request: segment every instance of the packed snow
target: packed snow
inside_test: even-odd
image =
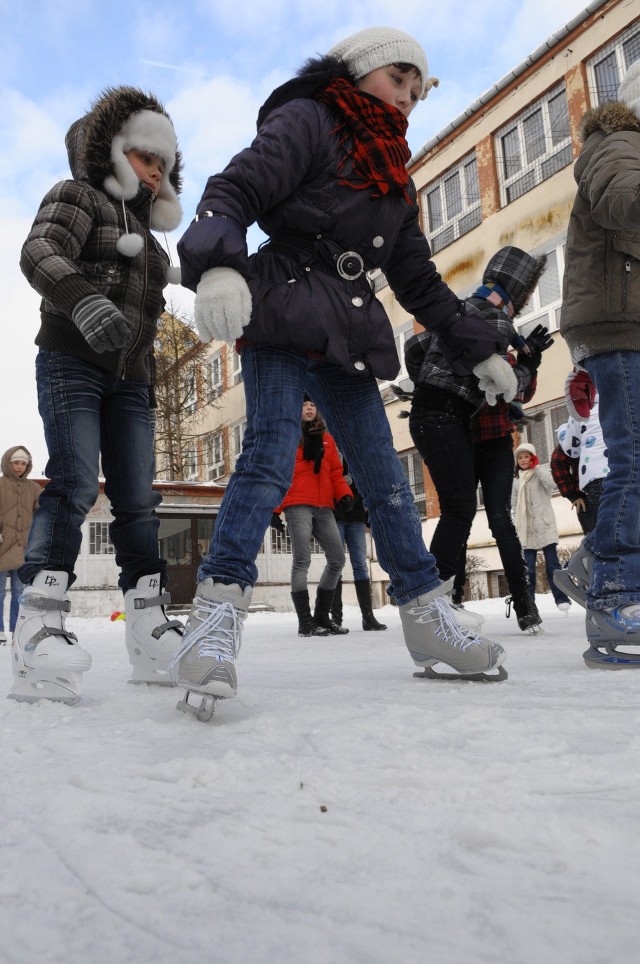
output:
[[[584,666],[584,612],[575,605],[563,616],[548,595],[537,597],[544,621],[539,635],[522,634],[500,599],[472,604],[485,618],[484,632],[507,647],[509,679],[500,685],[415,680],[394,607],[376,611],[389,627],[386,632],[362,632],[358,609],[345,607],[349,636],[299,639],[294,614],[256,613],[246,623],[236,700],[219,702],[213,721],[203,723],[177,710],[178,689],[129,686],[123,621],[71,618],[68,623],[94,658],[77,706],[47,702],[31,705],[1,699],[2,816],[0,890],[0,960],[12,964],[175,964],[273,964],[421,964],[638,962],[640,947],[636,914],[640,879],[640,838],[636,832],[640,794],[639,673],[592,671]],[[10,691],[10,646],[0,648],[0,685]]]

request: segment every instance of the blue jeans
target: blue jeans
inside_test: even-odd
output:
[[[343,543],[347,548],[352,569],[354,581],[369,580],[369,573],[367,565],[366,527],[364,522],[356,522],[352,523],[338,520],[337,525]]]
[[[583,364],[596,386],[600,400],[599,415],[603,436],[608,452],[609,472],[604,482],[595,529],[585,536],[585,541],[594,558],[591,583],[587,595],[587,608],[598,610],[640,602],[640,352],[622,351],[604,353],[585,359]]]
[[[246,399],[247,425],[241,454],[223,500],[209,550],[200,568],[199,580],[211,577],[218,582],[239,584],[242,588],[255,585],[257,574],[255,562],[275,506],[279,505],[290,485],[301,428],[301,411],[305,391],[314,400],[347,463],[369,513],[371,529],[382,568],[389,574],[392,594],[400,605],[437,587],[441,582],[434,560],[424,545],[420,519],[405,473],[393,445],[392,435],[375,378],[368,373],[352,375],[335,365],[317,362],[304,354],[286,350],[248,345],[243,348],[242,367]]]
[[[15,569],[11,570],[0,571],[0,631],[4,631],[4,608],[6,588],[6,581],[8,576],[10,581],[10,601],[9,630],[12,634],[15,629],[19,607],[19,598],[24,587],[18,575],[18,570]]]
[[[292,505],[284,509],[288,531],[292,546],[293,556],[291,578],[291,587],[292,593],[307,590],[307,575],[311,560],[311,541],[314,536],[325,553],[326,564],[318,583],[318,589],[335,589],[345,563],[345,553],[332,508],[306,505]]]
[[[152,488],[154,473],[153,433],[149,407],[149,387],[142,383],[127,381],[72,356],[40,349],[36,362],[38,401],[49,457],[45,473],[51,481],[44,488],[33,520],[24,564],[19,571],[20,579],[28,585],[41,570],[60,570],[69,573],[69,586],[75,580],[74,569],[81,543],[81,526],[99,494],[99,464],[101,455],[107,495],[114,518],[109,530],[115,549],[115,560],[121,571],[119,583],[124,592],[134,587],[141,576],[159,572],[164,583],[166,579],[166,562],[159,557],[158,540],[159,521],[155,511],[162,498]]]
[[[553,574],[557,569],[561,568],[557,553],[557,543],[552,543],[539,550],[524,548],[524,556],[529,578],[529,589],[532,599],[535,599],[536,579],[536,561],[538,551],[542,551],[544,556],[545,568],[548,583],[556,605],[570,601],[566,594],[556,587],[553,581]]]

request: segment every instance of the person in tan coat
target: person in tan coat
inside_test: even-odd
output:
[[[6,643],[4,624],[4,607],[7,577],[10,579],[10,599],[9,632],[14,633],[19,606],[19,598],[23,589],[17,570],[23,563],[34,511],[37,505],[41,490],[38,483],[28,478],[32,465],[31,455],[24,446],[13,446],[2,455],[0,483],[0,646]]]

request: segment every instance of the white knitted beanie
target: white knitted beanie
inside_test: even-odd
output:
[[[525,442],[520,444],[514,451],[514,455],[516,458],[519,453],[526,452],[534,456],[537,454],[534,445],[530,443]]]
[[[368,28],[351,35],[335,45],[328,51],[328,55],[344,62],[356,82],[372,71],[390,64],[407,63],[416,67],[421,76],[422,88],[420,99],[425,99],[432,86],[437,86],[439,82],[437,78],[429,77],[427,57],[423,49],[417,41],[405,32],[394,28],[377,26]]]
[[[618,90],[618,100],[626,104],[635,114],[640,120],[640,60],[636,60],[629,68],[623,77]]]

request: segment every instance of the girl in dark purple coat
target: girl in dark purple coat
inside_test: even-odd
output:
[[[235,341],[241,355],[247,408],[247,426],[242,453],[224,498],[210,549],[201,567],[195,605],[174,664],[174,677],[190,690],[214,697],[236,695],[234,662],[257,571],[255,561],[273,510],[289,487],[299,432],[299,413],[305,391],[317,402],[365,500],[382,567],[388,572],[411,656],[423,668],[443,661],[467,676],[498,668],[505,656],[500,645],[461,632],[444,597],[446,589],[423,542],[420,520],[394,446],[375,378],[393,379],[399,368],[392,326],[368,279],[372,269],[381,268],[401,305],[421,323],[438,332],[452,361],[462,371],[472,371],[507,394],[515,389],[509,366],[496,356],[495,335],[483,319],[468,312],[438,275],[419,224],[415,188],[405,167],[411,155],[405,137],[409,114],[434,84],[421,46],[403,31],[377,26],[348,37],[321,59],[306,62],[299,75],[273,92],[259,113],[257,137],[221,173],[209,178],[195,218],[179,244],[183,283],[196,291],[195,315],[202,340]],[[269,239],[255,255],[247,255],[246,230],[256,220]]]

